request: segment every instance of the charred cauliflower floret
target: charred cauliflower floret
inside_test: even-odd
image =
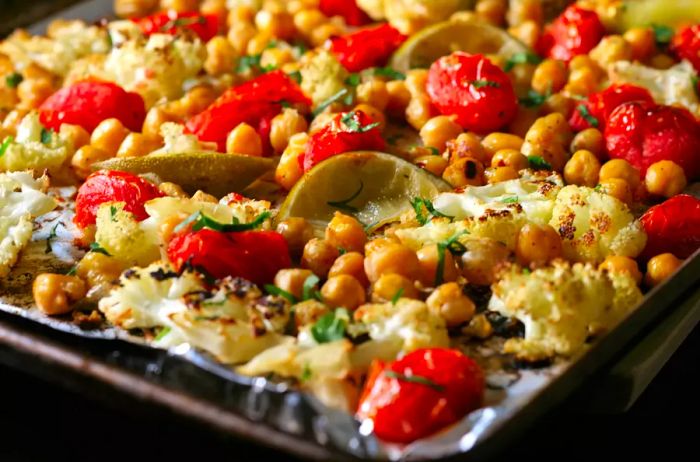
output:
[[[612,196],[596,191],[592,188],[569,185],[561,190],[557,196],[550,225],[559,232],[562,239],[564,257],[570,260],[580,262],[601,263],[607,256],[614,255],[635,257],[641,253],[646,243],[646,235],[641,225],[634,217],[625,204]]]
[[[112,256],[128,266],[133,265],[145,266],[155,261],[161,256],[154,236],[146,232],[130,212],[124,210],[125,203],[121,202],[103,203],[99,208],[96,215],[96,230],[95,239],[98,244]]]
[[[349,74],[336,58],[329,51],[321,51],[312,55],[308,55],[302,59],[301,73],[302,77],[301,87],[305,94],[310,96],[315,107],[327,100],[332,96],[344,89],[349,90],[345,82]]]
[[[31,169],[40,171],[44,169],[57,169],[61,167],[69,156],[73,155],[73,147],[64,137],[43,127],[36,112],[31,112],[22,119],[17,128],[17,134],[16,138],[8,137],[1,143],[4,148],[4,154],[0,155],[0,171],[17,171]]]
[[[643,296],[634,281],[625,273],[611,274],[595,269],[592,265],[579,263],[571,265],[560,261],[551,266],[530,272],[513,265],[492,287],[493,295],[489,303],[489,309],[522,322],[525,327],[525,338],[509,339],[504,346],[505,351],[530,362],[558,355],[571,356],[582,347],[589,336],[610,330],[637,306]]]

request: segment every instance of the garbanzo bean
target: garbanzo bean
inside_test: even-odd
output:
[[[335,276],[346,274],[352,276],[365,287],[369,285],[369,281],[365,273],[364,266],[364,256],[358,252],[347,252],[337,258],[330,269],[328,274],[329,278]]]
[[[248,23],[252,24],[254,21],[256,11],[248,4],[237,2],[237,4],[231,8],[228,12],[226,22],[227,20],[227,26],[232,27],[236,24],[244,23]]]
[[[433,113],[432,106],[429,97],[426,95],[422,95],[418,96],[413,96],[405,110],[406,121],[416,130],[421,130],[424,125],[429,121]]]
[[[642,275],[638,268],[637,263],[629,257],[612,255],[614,256],[607,256],[604,261],[599,265],[598,269],[607,271],[612,273],[617,272],[625,272],[631,276],[638,285],[642,279]]]
[[[627,161],[623,159],[612,159],[602,165],[599,176],[601,182],[616,178],[621,179],[626,181],[631,189],[634,190],[640,185],[640,172]]]
[[[387,88],[387,84],[381,80],[375,78],[369,81],[361,83],[356,87],[356,98],[358,103],[370,104],[379,110],[384,111],[389,101],[389,92]]]
[[[559,92],[563,88],[567,82],[567,71],[566,64],[562,61],[551,59],[544,59],[536,68],[532,77],[531,85],[534,90],[541,94],[551,94]]]
[[[507,0],[478,0],[475,7],[475,12],[478,17],[493,25],[499,26],[503,24],[505,20],[505,16],[508,9],[508,4]]]
[[[620,35],[608,35],[602,39],[599,43],[589,54],[590,57],[599,64],[602,68],[606,69],[609,65],[619,61],[628,61],[632,59],[633,52],[630,44]]]
[[[96,127],[91,136],[90,143],[91,146],[106,152],[111,157],[115,156],[120,146],[126,137],[130,132],[122,123],[121,121],[115,118],[111,118],[103,121]]]
[[[378,109],[370,104],[361,103],[356,105],[353,110],[362,112],[366,114],[370,118],[372,123],[379,123],[378,130],[383,131],[386,126],[386,118],[383,112]]]
[[[140,133],[130,133],[121,144],[116,155],[118,157],[139,157],[147,155],[159,147],[159,142]]]
[[[645,276],[645,283],[651,287],[658,285],[670,277],[682,265],[683,260],[679,259],[669,252],[652,257],[647,264],[647,272]]]
[[[475,313],[476,309],[474,302],[467,296],[463,292],[460,286],[454,282],[450,282],[441,285],[434,290],[426,300],[429,309],[435,314],[441,317],[445,320],[447,327],[456,327],[471,320]]]
[[[656,50],[656,44],[655,33],[651,27],[634,27],[626,31],[623,36],[630,46],[632,59],[639,61],[644,61],[652,55]]]
[[[299,328],[316,323],[316,321],[324,315],[330,312],[330,308],[326,304],[314,299],[307,300],[294,305],[294,317],[296,325]]]
[[[496,279],[496,275],[500,267],[506,264],[510,260],[511,253],[505,244],[489,238],[471,239],[470,241],[467,250],[460,258],[461,262],[462,274],[470,283],[478,285],[491,285]]]
[[[142,17],[150,13],[158,7],[159,0],[114,0],[114,11],[117,16],[123,18],[133,18]]]
[[[560,113],[564,118],[568,120],[576,107],[577,101],[562,93],[557,93],[549,96],[541,107],[542,114]]]
[[[112,158],[114,156],[103,150],[87,144],[76,151],[71,160],[71,165],[78,177],[84,179],[92,173],[92,164]]]
[[[246,123],[241,123],[228,134],[226,142],[226,151],[230,154],[240,154],[258,157],[262,155],[262,140],[254,128]]]
[[[430,118],[420,130],[420,136],[425,146],[434,147],[440,152],[444,152],[447,141],[457,138],[463,131],[462,127],[454,121],[452,117],[443,115]]]
[[[491,167],[497,168],[500,167],[512,167],[516,172],[528,168],[529,164],[528,160],[519,150],[506,148],[500,150],[494,154],[491,160]]]
[[[402,275],[413,281],[419,279],[422,273],[421,265],[415,252],[403,245],[399,243],[387,241],[378,246],[370,240],[365,247],[366,258],[364,262],[365,272],[370,282],[376,282],[382,274],[393,273]]]
[[[327,40],[334,36],[344,35],[344,28],[337,24],[329,21],[322,24],[312,30],[309,38],[313,46],[320,46],[324,44]]]
[[[207,53],[207,57],[204,64],[205,71],[210,75],[219,75],[227,72],[231,72],[234,68],[237,56],[236,50],[229,40],[225,37],[221,36],[215,36],[206,44]]]
[[[577,150],[572,156],[566,164],[564,170],[564,177],[567,183],[582,186],[594,187],[598,184],[599,174],[601,166],[596,156],[591,152],[587,150]]]
[[[358,220],[351,216],[339,212],[335,212],[334,216],[329,223],[325,231],[325,238],[327,242],[340,249],[353,252],[362,252],[367,239],[364,227]]]
[[[298,299],[301,299],[303,295],[303,287],[305,282],[313,273],[309,269],[289,268],[278,271],[274,278],[274,285],[279,288],[291,294]]]
[[[416,96],[425,95],[427,92],[426,87],[428,76],[428,69],[410,69],[406,74],[405,85],[408,90],[412,96]]]
[[[257,30],[254,25],[248,22],[240,21],[232,24],[227,34],[227,38],[234,48],[238,56],[246,54],[250,42],[256,35]]]
[[[321,289],[321,294],[325,303],[333,307],[344,307],[352,311],[365,302],[366,296],[364,287],[352,276],[346,274],[342,274],[328,279]]]
[[[272,147],[276,152],[281,153],[286,149],[292,136],[298,133],[306,132],[308,128],[308,123],[304,117],[296,110],[291,108],[285,108],[281,113],[273,118],[271,123],[270,140]]]
[[[517,237],[516,248],[516,256],[519,262],[524,265],[530,265],[541,266],[562,255],[562,244],[560,236],[555,229],[548,225],[538,225],[530,223],[523,226],[519,232]]]
[[[420,156],[414,159],[413,163],[437,176],[442,176],[442,175],[448,164],[447,160],[441,156],[437,155],[426,155],[424,156]]]
[[[288,39],[292,38],[296,29],[293,17],[288,13],[284,11],[273,12],[263,9],[258,12],[255,16],[255,24],[259,31],[265,33],[269,36],[284,39]]]
[[[408,298],[417,299],[419,294],[414,284],[410,279],[398,274],[390,273],[382,274],[372,287],[372,294],[371,298],[373,302],[378,303],[390,301],[399,294],[401,298]]]
[[[103,254],[98,252],[88,252],[79,262],[76,269],[76,275],[81,279],[87,283],[89,287],[94,287],[103,284],[108,284],[118,280],[119,276],[126,268],[124,264],[115,258]]]
[[[467,186],[480,186],[485,183],[484,170],[484,166],[479,160],[467,157],[459,159],[453,163],[449,164],[443,173],[442,178],[456,188]]]
[[[290,139],[288,145],[285,149],[276,168],[275,175],[275,181],[289,191],[303,175],[303,171],[299,163],[299,157],[304,154],[307,142],[309,137],[307,133],[302,133],[294,134]]]
[[[161,125],[166,122],[177,122],[177,117],[167,112],[163,109],[159,107],[152,107],[147,113],[143,124],[142,131],[143,134],[152,138],[162,139],[160,132]]]
[[[420,280],[425,287],[435,287],[435,281],[442,281],[449,282],[457,280],[458,273],[455,261],[450,251],[446,249],[443,253],[443,266],[441,274],[438,275],[439,263],[440,263],[439,252],[437,244],[433,244],[424,247],[416,252],[421,268],[421,276]]]
[[[550,164],[555,171],[561,171],[568,160],[568,148],[573,138],[573,134],[567,121],[561,113],[553,113],[546,116],[538,118],[528,131],[522,148],[522,153],[527,157],[537,156],[541,157]]]
[[[591,152],[600,160],[605,150],[605,141],[602,133],[599,129],[591,127],[583,130],[575,135],[570,147],[571,152],[575,152],[584,149]]]
[[[82,127],[78,125],[63,123],[60,128],[60,133],[61,137],[68,140],[74,149],[79,149],[84,146],[90,144],[90,136],[89,132]]]
[[[633,197],[633,193],[628,182],[621,178],[610,178],[606,180],[600,180],[599,187],[600,192],[607,194],[616,198],[627,205],[631,204]]]
[[[515,179],[519,178],[519,174],[517,170],[510,166],[502,166],[498,167],[486,168],[484,173],[486,180],[489,184],[492,184]]]
[[[158,189],[166,195],[170,197],[183,198],[189,198],[189,195],[183,190],[181,186],[171,182],[163,182],[158,185]]]
[[[192,201],[199,202],[204,202],[214,204],[218,203],[218,201],[216,197],[201,190],[197,190],[191,197]]]
[[[302,267],[309,269],[320,278],[326,278],[331,267],[339,255],[338,248],[323,239],[313,238],[307,242],[304,247],[301,262]]]
[[[568,81],[564,89],[567,93],[580,96],[586,96],[596,91],[599,83],[599,76],[596,70],[586,67],[579,68],[575,69],[570,66],[570,71]]]
[[[687,180],[683,168],[674,162],[669,160],[662,160],[655,163],[648,167],[645,177],[645,186],[649,193],[659,196],[669,198],[682,192],[687,185]]]
[[[508,133],[493,132],[484,137],[481,143],[489,159],[490,159],[499,151],[507,149],[519,152],[522,147],[524,140],[519,136]]]
[[[72,304],[85,296],[86,292],[86,286],[83,280],[75,276],[71,276],[47,273],[42,273],[37,276],[32,286],[34,301],[39,309],[48,315],[59,315],[69,313],[72,309]]]
[[[522,22],[522,23],[508,28],[508,33],[510,34],[522,42],[530,48],[535,48],[540,34],[540,28],[538,23],[532,20]]]
[[[160,5],[161,9],[166,10],[174,10],[178,12],[185,12],[194,11],[198,8],[200,0],[160,0]]]
[[[43,78],[26,78],[17,86],[17,95],[20,101],[19,107],[30,110],[37,108],[50,96],[56,91],[54,84],[51,79]]]
[[[507,13],[507,23],[512,26],[521,24],[525,22],[531,21],[540,26],[544,20],[544,14],[543,5],[541,0],[519,0],[521,1],[509,2],[509,7]]]
[[[411,99],[411,94],[403,80],[394,80],[386,83],[386,88],[388,95],[387,105],[385,109],[390,116],[398,118],[404,116],[408,105]]]
[[[289,248],[291,255],[297,258],[301,256],[305,246],[314,236],[314,231],[312,225],[305,219],[301,217],[290,217],[280,222],[276,227],[276,231],[282,235],[285,239]]]
[[[471,158],[476,159],[485,164],[490,163],[491,155],[486,149],[477,135],[468,132],[460,134],[456,139],[450,140],[446,143],[446,151],[445,156],[451,164],[461,158]]]
[[[287,64],[293,63],[295,59],[292,50],[288,48],[281,48],[276,47],[272,48],[267,48],[261,53],[260,66],[264,68],[281,68]]]
[[[328,18],[319,10],[315,8],[310,8],[308,9],[304,9],[299,11],[294,14],[293,21],[298,31],[303,35],[309,37],[316,28],[328,21]]]

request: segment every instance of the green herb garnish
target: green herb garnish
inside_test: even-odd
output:
[[[509,204],[518,203],[519,201],[519,197],[517,196],[513,196],[511,197],[505,198],[500,201],[503,203]]]
[[[414,197],[410,202],[416,214],[416,218],[418,222],[422,225],[424,225],[434,217],[441,217],[451,219],[455,218],[445,214],[436,210],[431,200],[419,197]],[[423,209],[427,210],[427,216],[424,212]]]
[[[347,88],[344,88],[339,91],[322,102],[321,102],[313,112],[313,115],[317,115],[324,111],[328,107],[334,103],[342,99],[347,96],[353,97]]]
[[[304,365],[301,376],[300,377],[300,381],[304,382],[309,381],[312,375],[312,371],[308,362],[304,364]]]
[[[529,156],[528,159],[529,165],[532,169],[537,170],[552,170],[551,164],[546,161],[543,157],[539,156]]]
[[[652,24],[651,27],[654,33],[656,43],[658,47],[663,48],[667,46],[671,41],[674,35],[674,30],[669,27],[664,25]]]
[[[439,156],[440,154],[440,152],[438,148],[432,146],[428,146],[427,149],[431,151],[431,155]]]
[[[101,253],[107,256],[110,256],[109,252],[105,249],[98,243],[94,242],[90,244],[89,250],[90,252],[94,252]]]
[[[533,108],[538,107],[545,103],[550,96],[549,92],[544,94],[541,94],[531,89],[528,91],[527,95],[519,99],[519,104],[527,108]]]
[[[359,85],[361,82],[361,77],[360,75],[356,73],[352,73],[345,79],[344,83],[351,86],[355,87]]]
[[[42,144],[47,145],[51,142],[53,131],[45,128],[42,128],[40,136],[40,139]]]
[[[387,370],[383,372],[386,377],[396,379],[402,381],[415,383],[427,386],[439,392],[446,390],[444,386],[440,385],[425,377],[411,374],[411,375],[402,374],[392,370]]]
[[[110,218],[111,222],[115,222],[116,220],[116,215],[118,211],[116,206],[112,205],[110,207]]]
[[[501,85],[497,82],[483,79],[479,79],[472,82],[472,86],[475,88],[492,87],[497,88]]]
[[[316,275],[312,274],[306,278],[303,284],[302,295],[302,300],[305,301],[314,299],[322,302],[322,297],[320,293],[316,288],[320,280]]]
[[[405,80],[406,76],[405,74],[394,69],[390,67],[380,67],[372,69],[372,74],[375,76],[386,77],[392,80]]]
[[[404,292],[404,288],[402,287],[400,288],[399,288],[391,300],[392,305],[396,305],[396,304],[402,296]]]
[[[341,117],[341,121],[348,129],[352,133],[364,133],[371,130],[380,125],[379,122],[372,123],[364,126],[363,127],[360,123],[355,117],[358,114],[354,111],[350,111]]]
[[[599,122],[596,117],[591,114],[588,108],[585,104],[580,104],[577,108],[577,110],[582,117],[593,127],[599,127]]]
[[[339,308],[334,312],[328,313],[319,318],[311,328],[311,333],[315,341],[319,343],[326,343],[343,339],[345,335],[346,327],[346,322],[343,318],[338,316],[338,314],[344,312],[347,314],[346,310]]]
[[[435,278],[434,285],[436,287],[443,283],[444,277],[445,252],[449,250],[452,254],[459,255],[463,254],[468,249],[458,240],[463,234],[468,234],[467,230],[459,232],[446,240],[437,244],[438,256],[438,261]]]
[[[192,230],[197,231],[206,228],[221,232],[237,232],[254,230],[260,227],[266,220],[270,218],[271,213],[267,211],[260,214],[251,223],[240,223],[236,217],[233,217],[232,224],[220,223],[213,219],[205,215],[201,211],[197,211],[175,227],[174,230],[176,233],[185,229],[188,225],[192,224]]]
[[[260,68],[261,54],[256,54],[254,55],[250,55],[244,56],[240,58],[236,69],[237,73],[244,73],[249,71],[253,69]]]
[[[15,72],[6,76],[5,80],[6,82],[7,87],[12,88],[17,88],[20,83],[24,80],[23,76],[19,73]]]
[[[537,54],[530,52],[523,52],[519,53],[516,53],[506,60],[504,67],[504,71],[508,72],[514,68],[518,64],[538,64],[543,60]]]
[[[47,254],[51,252],[52,250],[51,243],[53,239],[57,238],[57,229],[59,225],[63,224],[59,221],[53,226],[47,239],[46,240],[46,244],[45,253]]]
[[[158,334],[155,338],[154,341],[158,341],[164,338],[167,334],[171,332],[171,328],[169,326],[165,326],[160,330]]]
[[[202,24],[206,23],[206,18],[203,16],[198,16],[196,17],[191,17],[179,18],[173,19],[165,23],[161,28],[161,32],[167,32],[175,28],[184,27],[196,24]]]
[[[302,75],[300,71],[293,71],[288,74],[288,76],[298,84],[301,84],[302,82]]]
[[[360,210],[356,207],[349,204],[358,197],[361,193],[364,187],[364,183],[360,180],[360,185],[358,189],[349,197],[345,199],[338,201],[331,201],[327,202],[327,205],[342,210],[352,213],[356,213]]]
[[[296,297],[292,294],[278,287],[271,284],[267,284],[263,286],[265,290],[269,295],[279,296],[289,301],[292,305],[297,303]]]
[[[0,157],[2,157],[3,156],[10,145],[14,140],[14,137],[10,135],[5,138],[0,146]]]

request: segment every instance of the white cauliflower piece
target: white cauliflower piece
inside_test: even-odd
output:
[[[271,325],[285,325],[289,318],[289,304],[267,301],[253,284],[241,279],[229,278],[220,281],[215,288],[210,289],[199,275],[188,271],[178,276],[168,264],[156,263],[144,268],[134,268],[123,273],[117,286],[99,302],[99,309],[110,323],[125,329],[161,329],[154,341],[155,346],[171,347],[187,344],[204,350],[214,355],[220,361],[231,364],[241,363],[249,360],[265,350],[278,344],[283,338],[279,331],[270,329]],[[275,319],[274,323],[266,325],[259,322],[262,317],[268,320]]]
[[[469,238],[469,235],[465,233],[470,227],[470,221],[464,220],[450,222],[444,219],[439,218],[430,221],[424,226],[412,228],[405,228],[397,229],[394,234],[405,245],[415,251],[420,249],[425,246],[443,242],[458,234],[463,234],[459,237],[460,243]]]
[[[301,87],[305,94],[310,96],[315,107],[340,91],[348,88],[345,82],[349,74],[336,58],[328,51],[323,50],[314,54],[309,58],[303,58],[300,71],[302,76]]]
[[[160,253],[157,241],[153,233],[147,233],[130,212],[124,210],[125,203],[121,202],[103,203],[99,208],[96,215],[96,228],[95,241],[111,255],[127,266],[136,265],[145,266],[160,258]]]
[[[50,197],[45,194],[49,180],[45,177],[35,180],[30,172],[14,172],[12,173],[0,173],[0,278],[7,276],[11,268],[16,262],[21,251],[31,239],[33,228],[32,219],[49,212],[56,207],[56,202]]]
[[[185,153],[201,151],[203,147],[198,138],[194,135],[184,133],[184,125],[172,122],[164,122],[160,128],[160,133],[164,140],[164,146],[151,154],[176,153]]]
[[[29,169],[39,170],[60,168],[69,156],[72,156],[74,150],[70,142],[61,135],[45,129],[39,120],[37,112],[31,112],[22,119],[17,128],[17,135],[14,139],[10,137],[6,138],[2,143],[5,147],[4,155],[0,155],[0,171],[17,171]]]
[[[608,255],[617,255],[635,257],[641,253],[646,243],[646,235],[641,225],[634,217],[625,204],[612,196],[596,191],[592,188],[569,185],[562,189],[557,196],[550,225],[559,232],[562,239],[564,257],[570,260],[582,262],[601,263]]]
[[[468,0],[358,0],[358,6],[366,12],[375,20],[387,19],[392,25],[403,33],[408,34],[414,32],[419,28],[448,19],[454,13],[460,10],[468,8],[472,2]]]
[[[592,265],[577,263],[573,265],[560,261],[549,267],[536,270],[532,273],[524,272],[517,266],[512,266],[493,287],[493,295],[489,303],[489,309],[522,322],[525,327],[525,337],[510,339],[504,344],[504,350],[530,362],[556,355],[569,356],[575,354],[584,344],[589,335],[597,334],[610,330],[631,311],[637,306],[642,296],[634,281],[625,273],[611,275],[606,272],[595,269]]]

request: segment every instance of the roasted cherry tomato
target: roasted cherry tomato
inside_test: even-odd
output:
[[[572,5],[557,17],[550,25],[546,26],[544,31],[536,45],[537,52],[541,55],[568,62],[575,56],[588,53],[598,44],[605,34],[605,29],[597,14],[593,11]]]
[[[511,81],[504,71],[481,55],[472,55],[461,52],[455,52],[436,61],[430,68],[427,83],[427,90],[432,102],[441,113],[447,115],[456,115],[458,123],[468,130],[480,133],[485,133],[497,130],[510,122],[516,114],[518,103]]]
[[[102,170],[91,174],[79,188],[75,202],[76,210],[74,221],[79,227],[84,228],[95,223],[97,210],[101,204],[108,202],[124,202],[126,211],[131,212],[138,221],[149,217],[143,206],[147,201],[164,195],[156,186],[140,177],[126,172]]]
[[[347,70],[351,72],[358,72],[367,68],[385,65],[391,55],[407,38],[407,37],[387,23],[376,27],[364,29],[339,37],[331,38],[331,50]]]
[[[319,7],[320,11],[325,15],[330,17],[335,16],[342,16],[347,24],[351,26],[361,26],[370,23],[371,19],[363,10],[358,7],[356,0],[320,0]]]
[[[63,123],[79,125],[89,132],[93,131],[99,123],[108,118],[118,118],[129,130],[140,131],[146,114],[145,105],[142,97],[138,93],[127,92],[114,83],[95,81],[82,81],[63,88],[48,97],[39,108],[40,118],[43,125],[57,132]]]
[[[245,122],[257,129],[263,141],[269,143],[269,137],[271,121],[281,111],[283,104],[300,105],[310,105],[310,101],[295,82],[281,71],[272,71],[228,90],[223,94],[203,112],[193,117],[186,123],[186,127],[189,132],[197,135],[200,140],[216,142],[220,151],[225,152],[225,146],[228,133],[241,123]]]
[[[380,439],[398,443],[409,443],[417,439],[430,435],[455,422],[480,406],[482,402],[484,389],[484,376],[479,366],[474,361],[457,350],[442,348],[417,350],[386,366],[378,362],[372,365],[358,408],[357,415],[359,419],[372,419],[374,432]]]
[[[671,160],[683,168],[688,179],[692,180],[700,176],[700,125],[689,111],[681,108],[637,102],[623,104],[615,109],[610,116],[606,125],[604,134],[609,157],[626,159],[644,175],[650,165],[661,160]]]
[[[330,157],[341,153],[359,150],[384,150],[385,143],[377,126],[370,117],[360,110],[338,114],[325,126],[311,135],[303,155],[299,157],[300,164],[305,172],[309,170],[317,164]]]
[[[186,263],[195,268],[203,269],[206,273],[218,279],[228,276],[240,277],[260,285],[272,282],[276,273],[280,270],[292,266],[286,241],[282,235],[273,231],[221,232],[209,229],[203,229],[195,232],[188,231],[177,234],[171,239],[167,249],[168,257],[179,271]]]
[[[690,195],[682,194],[673,197],[658,205],[652,207],[642,216],[640,220],[647,234],[648,239],[646,247],[643,253],[643,258],[650,258],[659,254],[669,252],[680,258],[686,258],[693,254],[700,246],[700,200]]]
[[[193,32],[199,36],[202,41],[208,41],[218,33],[219,27],[219,20],[217,15],[205,15],[194,12],[179,12],[172,10],[158,13],[142,18],[132,20],[137,23],[144,34],[148,36],[157,33],[163,33],[175,35],[185,30]]]
[[[647,89],[629,84],[613,84],[604,90],[590,95],[588,99],[577,106],[572,115],[569,122],[573,130],[578,131],[593,127],[599,128],[603,130],[611,113],[619,106],[624,103],[637,101],[649,103],[653,103],[653,98]]]
[[[700,73],[700,24],[696,24],[694,25],[685,27],[678,31],[673,38],[670,45],[670,51],[680,59],[688,60],[694,67]]]

